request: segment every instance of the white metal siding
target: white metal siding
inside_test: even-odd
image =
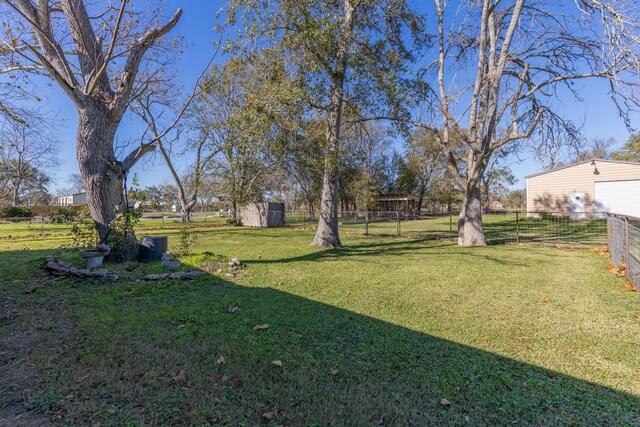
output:
[[[601,212],[606,212],[627,215],[636,217],[640,217],[640,180],[624,180],[622,181],[600,181],[594,183],[595,205],[595,210]]]

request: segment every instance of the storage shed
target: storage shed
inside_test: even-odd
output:
[[[382,195],[376,198],[376,204],[379,211],[392,211],[413,212],[417,210],[419,198],[417,195],[411,194],[393,194],[391,195]]]
[[[242,225],[252,227],[280,227],[284,226],[284,203],[276,203],[268,202],[266,203],[250,203],[243,206],[240,210],[240,218]]]
[[[574,218],[586,218],[588,213],[614,213],[632,216],[640,217],[640,163],[634,162],[594,159],[572,165],[532,175],[526,177],[527,195],[527,216],[538,216],[543,212],[570,216]]]

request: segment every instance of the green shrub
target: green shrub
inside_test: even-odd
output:
[[[63,207],[57,207],[50,216],[51,223],[66,223],[74,220],[77,216],[76,212],[69,208]]]
[[[34,215],[29,207],[17,207],[14,206],[3,209],[3,218],[22,218],[33,217]]]
[[[197,241],[197,236],[190,233],[187,227],[185,227],[180,230],[179,235],[179,244],[176,256],[186,256],[191,255],[193,246]]]

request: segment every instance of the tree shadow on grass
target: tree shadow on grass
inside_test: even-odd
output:
[[[24,294],[5,279],[1,288],[5,297],[11,296],[21,315],[4,323],[3,351],[2,390],[10,389],[6,374],[21,357],[37,368],[27,374],[40,377],[38,381],[26,382],[20,403],[25,412],[48,420],[54,424],[89,424],[114,425],[137,424],[168,425],[257,425],[261,423],[279,425],[635,425],[640,423],[640,399],[633,395],[369,317],[275,289],[240,286],[212,275],[189,282],[170,282],[129,285],[63,280],[40,287],[37,292]],[[23,326],[40,324],[48,318],[59,327],[22,330],[33,344],[26,354],[10,354],[24,349],[4,345],[10,335]],[[28,254],[0,253],[0,262],[17,257],[32,269],[47,252]],[[0,420],[9,421],[7,404],[0,402]],[[63,345],[48,349],[52,333]],[[266,329],[253,329],[257,325],[267,325]]]
[[[388,257],[395,257],[441,255],[451,255],[491,261],[497,264],[513,266],[513,260],[491,255],[490,249],[485,248],[481,253],[478,247],[462,247],[450,241],[438,240],[427,238],[393,238],[383,242],[379,241],[352,243],[339,248],[319,250],[303,255],[283,258],[253,259],[243,260],[247,264],[276,264],[285,263],[335,261],[345,258],[356,258],[363,260],[381,255]],[[537,253],[538,257],[554,257],[554,254]],[[529,266],[527,262],[520,260],[519,266]]]

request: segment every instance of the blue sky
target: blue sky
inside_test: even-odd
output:
[[[179,63],[179,78],[186,89],[191,87],[213,52],[213,44],[217,37],[213,29],[216,22],[216,14],[224,3],[220,1],[202,0],[169,0],[164,2],[164,8],[169,16],[180,6],[183,10],[183,16],[173,32],[180,35],[184,38],[185,51]],[[563,108],[567,116],[577,123],[584,123],[583,133],[586,138],[599,137],[614,137],[619,147],[627,140],[629,133],[608,96],[608,87],[604,82],[584,81],[577,84],[585,103],[577,103],[571,97],[564,100]],[[69,174],[78,172],[75,156],[75,137],[77,121],[75,108],[65,95],[53,85],[42,85],[46,103],[52,111],[57,111],[60,125],[59,138],[61,142],[59,158],[59,166],[53,175],[54,182],[51,186],[51,191],[68,186],[66,179]],[[138,176],[142,186],[171,183],[171,176],[161,160],[153,162],[148,161],[139,163],[133,170]],[[512,165],[513,172],[518,179],[515,188],[524,188],[524,176],[540,171],[540,167],[528,154],[523,153],[524,162]],[[138,134],[143,130],[133,120],[125,119],[118,130],[118,139],[123,140]],[[640,125],[637,114],[632,125]],[[149,0],[149,4],[156,4],[154,0]]]

